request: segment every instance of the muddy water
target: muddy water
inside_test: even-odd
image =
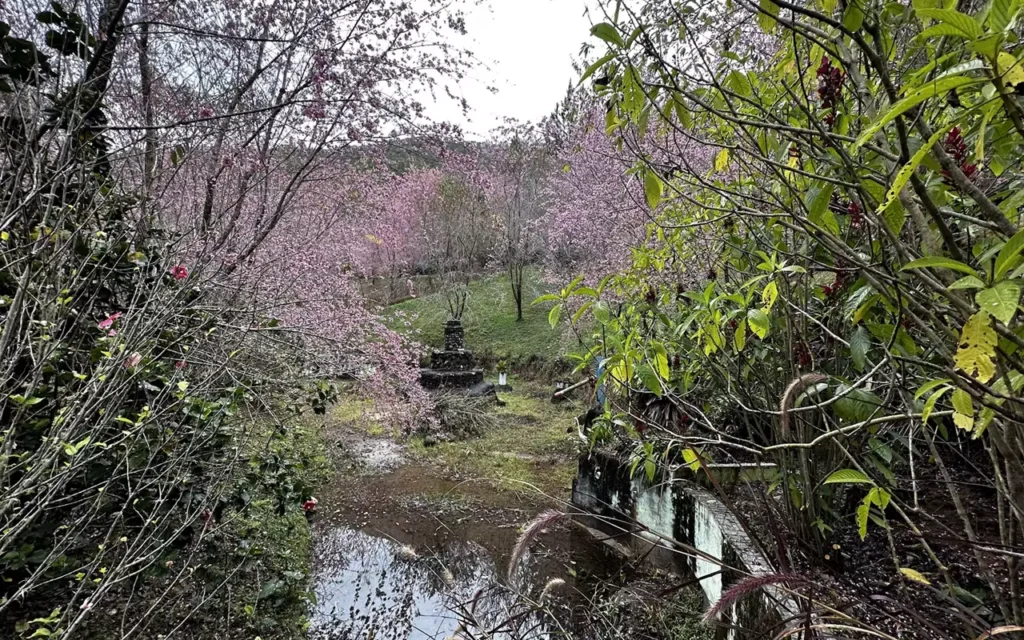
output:
[[[438,477],[432,469],[408,464],[387,470],[342,474],[320,499],[320,510],[314,523],[316,604],[309,637],[319,640],[375,639],[422,640],[447,638],[466,628],[468,637],[523,638],[563,637],[568,634],[588,636],[593,601],[605,597],[623,568],[623,561],[580,529],[565,525],[553,527],[538,538],[510,581],[506,570],[521,527],[546,507],[530,495],[517,496],[494,490],[485,483],[458,483]],[[564,581],[544,590],[553,578]]]

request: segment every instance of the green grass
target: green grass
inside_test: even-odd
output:
[[[506,405],[495,409],[495,425],[478,438],[441,443],[431,447],[425,447],[421,438],[412,438],[409,444],[410,453],[424,462],[444,468],[462,477],[491,481],[498,490],[522,493],[530,493],[532,485],[550,496],[565,498],[576,470],[575,445],[572,435],[565,432],[573,423],[573,418],[582,411],[572,403],[551,404],[550,399],[551,390],[545,386],[513,379],[514,392],[499,394]]]
[[[561,341],[561,331],[550,327],[547,316],[553,303],[547,302],[532,306],[534,299],[550,290],[540,280],[540,270],[530,268],[524,276],[524,320],[516,322],[515,307],[508,275],[503,273],[472,281],[466,310],[463,317],[467,347],[479,356],[490,360],[507,359],[513,364],[537,358],[552,362],[558,359],[564,351]],[[391,312],[401,311],[412,318],[412,335],[422,343],[435,348],[443,347],[443,328],[449,314],[443,293],[436,293],[390,306]]]

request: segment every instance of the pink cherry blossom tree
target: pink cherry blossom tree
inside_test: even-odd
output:
[[[524,275],[526,267],[538,259],[542,248],[542,221],[550,194],[546,187],[552,164],[551,155],[542,138],[538,127],[528,124],[511,123],[497,131],[499,137],[493,152],[493,177],[487,197],[499,232],[494,251],[494,259],[508,274],[518,322],[523,320],[523,297]]]

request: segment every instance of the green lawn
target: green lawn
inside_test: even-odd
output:
[[[466,311],[463,317],[467,347],[485,360],[507,359],[513,365],[537,358],[550,362],[557,360],[566,350],[561,338],[563,331],[550,328],[547,318],[552,302],[531,305],[534,299],[550,290],[540,279],[540,271],[532,268],[526,275],[524,285],[524,320],[517,323],[515,316],[515,306],[507,274],[494,275],[472,282]],[[439,349],[443,344],[443,327],[449,315],[443,294],[437,293],[409,300],[391,306],[392,312],[400,310],[411,316],[413,334],[420,342]]]

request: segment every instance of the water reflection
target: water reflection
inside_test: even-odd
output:
[[[493,557],[481,546],[472,542],[449,542],[434,554],[422,554],[393,540],[338,526],[323,532],[317,543],[316,555],[319,559],[315,590],[318,603],[313,616],[310,637],[319,640],[373,639],[378,640],[432,640],[450,637],[467,627],[471,638],[483,630],[496,631],[491,638],[552,638],[550,621],[501,585]]]

